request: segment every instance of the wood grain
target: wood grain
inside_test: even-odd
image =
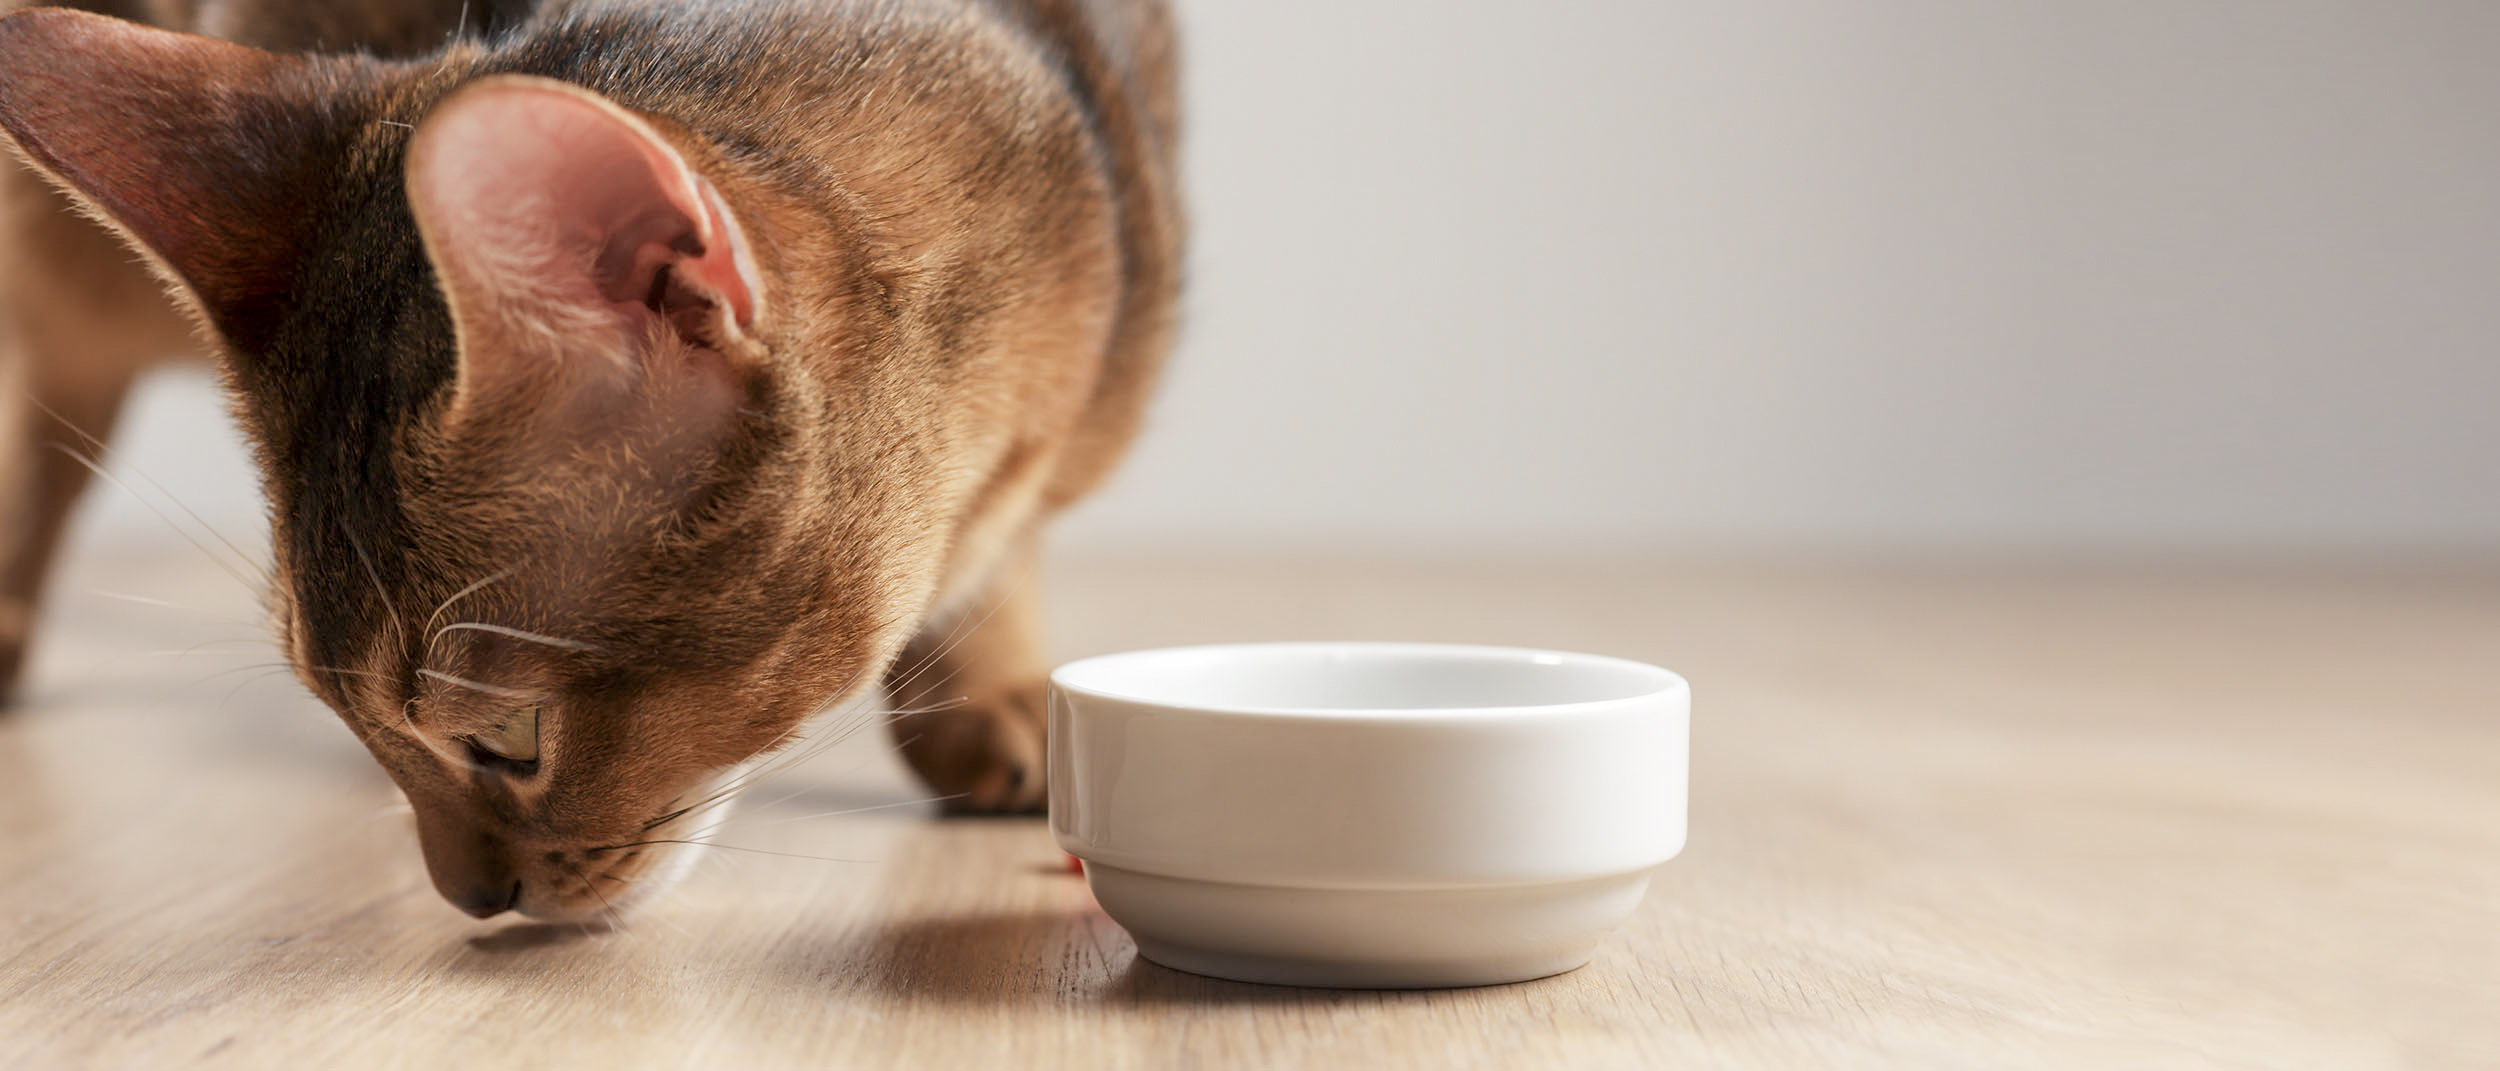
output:
[[[0,722],[0,1066],[620,1067],[2500,1067],[2500,568],[1522,566],[1493,563],[1093,563],[1051,574],[1063,655],[1178,642],[1275,638],[1411,638],[1556,645],[1654,660],[1685,672],[1696,687],[1694,832],[1637,916],[1586,970],[1524,985],[1435,993],[1300,992],[1202,980],[1140,963],[1033,820],[939,820],[871,734],[761,786],[705,868],[624,930],[603,933],[466,919],[435,898],[387,785],[337,722],[268,667],[246,594],[197,559],[87,553],[61,581],[28,704]]]

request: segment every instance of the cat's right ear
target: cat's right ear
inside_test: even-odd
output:
[[[242,349],[254,349],[273,321],[297,257],[296,206],[313,194],[306,162],[313,132],[279,88],[301,61],[218,40],[167,31],[78,11],[45,7],[0,17],[0,129],[25,157],[138,249],[217,331]]]
[[[438,105],[413,134],[406,165],[408,198],[455,323],[461,359],[455,413],[502,399],[544,412],[564,398],[640,395],[697,422],[725,417],[753,368],[753,334],[766,297],[745,234],[719,192],[650,121],[576,85],[507,74],[471,83]]]

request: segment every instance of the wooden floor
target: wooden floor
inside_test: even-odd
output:
[[[1200,980],[1145,964],[1069,875],[1039,821],[939,820],[873,738],[856,740],[765,784],[697,877],[618,933],[469,920],[435,898],[389,786],[334,719],[276,674],[258,634],[244,593],[185,550],[182,557],[88,554],[61,583],[29,705],[0,722],[0,1067],[1515,1067],[2500,1067],[2500,569],[1508,567],[1400,563],[1241,566],[1099,563],[1050,576],[1064,655],[1221,638],[1409,638],[1556,645],[1657,661],[1685,672],[1696,689],[1693,834],[1633,922],[1583,971],[1525,985],[1439,993],[1302,992]]]

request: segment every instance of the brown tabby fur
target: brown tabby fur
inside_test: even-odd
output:
[[[86,13],[32,10],[0,19],[0,128],[35,167],[0,166],[0,694],[15,681],[47,565],[85,472],[47,444],[85,448],[62,421],[103,438],[133,378],[203,329],[256,453],[273,522],[272,605],[288,658],[407,792],[437,888],[471,913],[586,918],[631,902],[705,814],[679,813],[829,705],[884,688],[903,709],[963,696],[964,705],[895,721],[904,754],[929,785],[975,810],[1030,810],[1042,800],[1041,656],[1030,587],[1016,585],[1042,521],[1098,483],[1130,438],[1171,330],[1181,226],[1172,196],[1173,62],[1167,15],[1154,0],[890,0],[767,2],[367,0],[91,0],[78,6],[270,50],[266,56],[186,37],[148,38],[166,53],[135,59],[120,26]],[[486,430],[527,424],[530,397],[508,393],[453,413],[466,362],[401,181],[411,131],[456,88],[503,73],[584,85],[648,120],[741,217],[768,295],[736,419],[694,461],[655,475],[634,441],[553,453]],[[422,676],[419,671],[542,689],[543,763],[518,769],[468,748],[511,704]],[[464,346],[527,349],[531,339],[462,331]],[[174,293],[133,263],[113,232],[140,248]],[[564,639],[549,645],[453,621]],[[175,234],[131,220],[188,219]]]

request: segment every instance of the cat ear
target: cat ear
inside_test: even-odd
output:
[[[246,47],[71,10],[45,8],[0,17],[0,128],[29,160],[147,255],[227,339],[250,349],[284,298],[300,238],[293,228],[298,206],[313,193],[307,161],[316,137],[302,112],[278,88],[301,62]]]
[[[653,372],[652,362],[693,353],[718,372],[728,372],[747,348],[764,294],[742,232],[717,190],[647,121],[584,89],[551,80],[503,75],[466,86],[436,108],[414,133],[407,162],[408,197],[460,334],[463,396],[509,383],[540,385],[569,373],[627,384]]]

